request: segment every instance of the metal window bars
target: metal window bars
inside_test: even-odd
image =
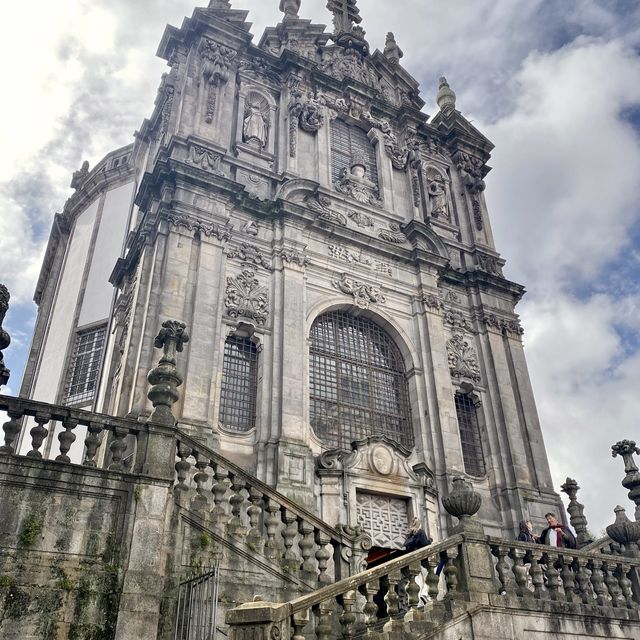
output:
[[[478,476],[484,476],[486,472],[476,405],[469,394],[456,393],[455,398],[455,403],[462,449],[465,471],[471,475]]]

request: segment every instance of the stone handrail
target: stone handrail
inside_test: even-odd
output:
[[[365,558],[371,546],[370,538],[359,530],[339,526],[331,527],[315,515],[193,438],[178,430],[176,434],[176,498],[180,503],[200,513],[210,520],[214,529],[248,545],[254,551],[262,554],[269,560],[276,561],[287,571],[297,573],[308,582],[326,584],[357,572],[364,566]],[[328,573],[333,560],[333,576]]]
[[[508,541],[490,536],[487,540],[495,560],[495,570],[499,580],[501,593],[529,599],[553,601],[578,605],[582,604],[601,608],[600,614],[607,614],[607,610],[638,610],[640,603],[640,593],[634,581],[640,566],[640,558],[602,554],[600,550],[590,551],[561,548],[529,543]]]
[[[16,441],[23,427],[23,418],[32,417],[36,425],[30,428],[31,448],[25,456],[41,460],[43,455],[40,449],[50,433],[47,427],[58,421],[63,428],[58,435],[60,453],[54,461],[70,463],[69,452],[77,437],[76,430],[78,426],[86,427],[86,437],[84,441],[84,455],[82,465],[92,467],[100,466],[97,454],[105,432],[111,434],[111,440],[109,444],[110,459],[106,468],[117,471],[126,471],[123,456],[127,446],[125,440],[128,435],[133,435],[137,440],[140,433],[148,431],[145,424],[131,419],[115,417],[74,408],[4,395],[0,395],[0,411],[5,411],[10,419],[3,425],[4,443],[0,448],[0,454],[17,455]]]
[[[358,529],[330,526],[315,515],[183,432],[179,428],[152,422],[144,422],[4,395],[0,395],[0,411],[5,411],[10,419],[3,425],[4,445],[0,447],[0,454],[17,455],[16,441],[23,427],[24,418],[32,418],[36,424],[29,431],[31,448],[26,456],[35,459],[43,459],[41,449],[53,422],[63,426],[58,436],[60,452],[54,461],[71,464],[69,452],[77,438],[78,427],[86,427],[82,465],[126,473],[150,475],[174,482],[174,496],[179,504],[194,510],[211,524],[214,530],[272,561],[314,586],[328,584],[357,572],[362,568],[371,543],[369,537]],[[127,437],[135,442],[135,455],[131,467],[123,458],[127,446]],[[101,459],[99,452],[104,441],[107,449]]]
[[[458,598],[458,552],[464,537],[456,535],[440,543],[415,551],[283,604],[256,602],[246,604],[228,612],[226,621],[231,626],[231,640],[249,637],[288,637],[293,629],[293,640],[302,640],[310,631],[302,632],[308,625],[312,626],[318,639],[325,640],[335,637],[351,638],[358,633],[374,634],[382,619],[386,619],[385,631],[401,630],[405,623],[428,621],[420,600],[420,588],[414,579],[419,574],[423,575],[431,603],[430,608],[432,618],[436,617],[435,611],[444,610],[449,602]],[[437,566],[442,562],[443,586]],[[340,634],[334,634],[339,625]]]

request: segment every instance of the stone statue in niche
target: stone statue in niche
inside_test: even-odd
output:
[[[266,99],[262,96],[258,94],[252,93],[246,99],[243,123],[243,142],[257,146],[262,149],[267,146],[269,131],[269,105]]]
[[[429,180],[428,191],[429,195],[431,216],[434,218],[450,221],[451,217],[447,200],[446,185],[444,178],[439,172],[433,172],[428,176]]]

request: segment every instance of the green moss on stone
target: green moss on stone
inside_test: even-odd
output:
[[[15,584],[15,579],[11,576],[7,575],[3,575],[1,576],[0,577],[0,589],[8,589],[12,588]]]
[[[34,514],[31,514],[26,517],[23,523],[21,531],[18,537],[18,541],[21,546],[25,548],[31,547],[39,536],[41,535],[43,526],[42,519]]]

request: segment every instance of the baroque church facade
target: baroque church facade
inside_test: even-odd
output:
[[[282,21],[253,44],[246,12],[223,0],[213,0],[178,27],[167,27],[157,53],[168,62],[153,109],[130,145],[111,153],[90,170],[87,163],[73,176],[74,193],[54,223],[36,293],[39,312],[21,396],[143,421],[151,414],[146,373],[155,365],[154,340],[164,320],[183,321],[189,336],[178,361],[183,384],[173,410],[181,429],[332,525],[360,526],[379,548],[400,548],[411,517],[418,516],[436,541],[447,536],[451,523],[439,500],[457,475],[469,479],[483,499],[479,516],[488,534],[511,536],[522,518],[541,526],[545,512],[562,510],[552,482],[523,349],[522,330],[515,308],[525,289],[503,276],[504,262],[494,244],[484,192],[492,143],[456,109],[456,95],[441,77],[433,116],[426,115],[417,81],[401,66],[402,51],[390,32],[382,50],[371,51],[355,0],[330,0],[334,32],[301,17],[299,0],[281,0]],[[50,429],[41,449],[47,458],[59,456],[63,424]],[[84,438],[76,438],[69,456],[82,459]],[[135,442],[126,442],[125,463],[135,457]],[[20,449],[28,450],[28,428],[23,431]],[[109,457],[105,441],[97,455]]]

